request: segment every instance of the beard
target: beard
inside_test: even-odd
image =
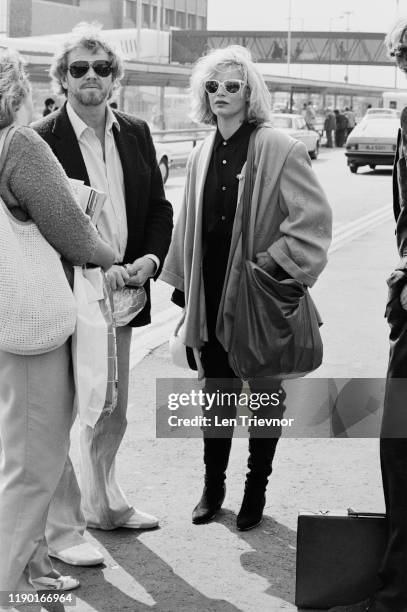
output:
[[[86,106],[97,106],[103,103],[108,99],[110,92],[99,89],[93,88],[91,89],[79,90],[74,93],[74,96],[81,105]]]

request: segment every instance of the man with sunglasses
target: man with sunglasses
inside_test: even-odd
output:
[[[82,488],[80,492],[71,463],[67,464],[50,508],[47,529],[47,539],[52,556],[74,565],[94,565],[103,561],[103,556],[83,538],[85,526],[109,530],[119,527],[146,529],[157,527],[159,521],[153,516],[133,508],[126,499],[115,478],[115,458],[126,428],[126,416],[129,374],[129,358],[132,327],[150,324],[150,302],[149,279],[158,275],[170,243],[172,228],[172,207],[165,197],[152,139],[146,123],[129,115],[110,109],[109,100],[117,89],[123,74],[122,62],[97,26],[80,23],[55,57],[50,72],[59,93],[65,94],[67,100],[62,108],[32,126],[49,144],[70,178],[78,179],[104,192],[107,198],[97,223],[98,231],[115,250],[116,261],[107,277],[113,290],[123,287],[126,283],[145,287],[148,297],[146,306],[129,325],[117,328],[118,380],[118,405],[111,417],[99,421],[93,429],[81,424],[80,439]]]
[[[407,175],[407,108],[401,113],[401,128],[398,135],[393,174],[393,204],[396,227],[397,244],[401,259],[399,264],[388,280],[389,292],[386,314],[390,329],[390,351],[380,443],[380,458],[388,528],[387,544],[379,572],[380,587],[371,597],[355,604],[334,607],[328,612],[407,612],[407,582],[406,578],[407,558],[407,415],[406,411],[407,347]],[[397,65],[403,73],[407,75],[407,17],[396,23],[386,37],[385,42],[389,56],[395,58]]]

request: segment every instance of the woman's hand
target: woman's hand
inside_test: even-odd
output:
[[[270,256],[268,252],[261,252],[256,254],[256,261],[257,265],[272,275],[276,271],[278,266],[274,259]]]

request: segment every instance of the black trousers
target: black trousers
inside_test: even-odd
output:
[[[213,397],[230,394],[232,398],[240,394],[243,384],[234,372],[229,364],[228,355],[216,337],[216,324],[226,268],[228,252],[223,245],[218,245],[217,250],[211,249],[206,252],[203,261],[203,275],[205,294],[208,341],[204,346],[201,352],[201,359],[205,377],[205,393],[213,394]],[[281,419],[285,408],[284,402],[285,393],[281,386],[281,380],[258,378],[249,381],[251,393],[272,395],[278,394],[279,402],[270,401],[270,405],[265,405],[253,407],[248,406],[251,414],[259,419]],[[218,428],[214,427],[215,417],[232,420],[236,417],[237,409],[235,402],[215,401],[208,411],[208,406],[203,410],[204,416],[210,418],[212,427],[205,428],[203,435],[213,437],[233,437],[233,426]],[[281,436],[281,427],[277,426],[265,427],[257,427],[253,425],[249,429],[251,437],[264,437],[277,438]]]

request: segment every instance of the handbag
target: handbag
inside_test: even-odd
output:
[[[113,322],[109,289],[107,285],[103,271],[99,268],[83,268],[79,266],[74,266],[74,293],[78,308],[77,323],[72,342],[72,352],[75,387],[75,405],[81,422],[91,427],[95,426],[99,419],[110,415],[117,406],[117,364],[115,330]]]
[[[115,327],[119,327],[127,325],[144,307],[147,301],[147,296],[144,287],[138,287],[126,286],[113,292],[113,320]]]
[[[248,230],[251,212],[251,203],[254,181],[254,142],[256,131],[254,131],[249,143],[243,199],[242,224],[242,257],[243,267],[240,276],[231,341],[228,348],[229,362],[236,375],[245,380],[258,377],[295,378],[306,374],[316,369],[322,362],[323,348],[319,327],[321,320],[306,287],[297,280],[290,278],[279,280],[250,260]]]
[[[0,197],[0,349],[7,352],[25,355],[33,355],[49,352],[61,346],[74,331],[76,320],[76,304],[65,274],[59,255],[44,237],[33,220],[22,221],[15,218]],[[4,164],[11,139],[17,128],[13,126],[1,134],[0,172]]]
[[[296,586],[295,603],[298,608],[327,609],[334,606],[351,604],[366,599],[380,587],[378,572],[384,555],[387,542],[387,523],[385,515],[380,513],[359,513],[348,508],[348,512],[300,513],[298,517],[296,571]]]

